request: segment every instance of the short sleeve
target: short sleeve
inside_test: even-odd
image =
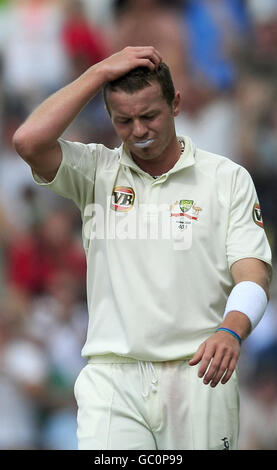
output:
[[[32,169],[32,175],[35,183],[48,188],[54,192],[66,198],[72,199],[80,209],[85,206],[88,190],[91,194],[93,190],[98,152],[98,148],[97,144],[85,144],[77,142],[71,142],[63,139],[59,139],[59,143],[62,151],[62,161],[55,177],[52,181],[48,182],[39,177]]]
[[[239,166],[234,179],[231,200],[226,245],[226,250],[229,268],[234,262],[244,258],[257,258],[271,265],[271,249],[264,230],[261,210],[255,187],[251,177],[245,168]]]

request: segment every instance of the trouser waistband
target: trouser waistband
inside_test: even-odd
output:
[[[141,392],[144,399],[148,399],[151,389],[153,393],[157,392],[158,382],[158,375],[155,368],[155,364],[165,364],[169,362],[185,362],[191,358],[189,357],[173,361],[149,361],[139,360],[134,358],[112,354],[93,356],[88,357],[88,364],[97,364],[128,363],[132,363],[137,364],[140,377],[141,385]]]
[[[94,363],[137,363],[138,361],[139,360],[129,357],[121,356],[114,354],[104,354],[106,355],[101,355],[89,356],[88,358],[88,362],[89,364]]]
[[[172,360],[164,361],[156,361],[152,360],[150,361],[132,358],[133,357],[122,356],[114,354],[110,353],[112,354],[98,355],[90,356],[87,358],[89,364],[94,363],[132,363],[145,362],[160,363],[180,361],[182,362],[190,360],[192,356],[193,355],[185,357],[181,359]]]

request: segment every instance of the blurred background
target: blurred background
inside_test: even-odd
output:
[[[171,69],[175,84],[182,94],[182,110],[176,121],[177,133],[191,136],[198,147],[227,156],[248,169],[255,183],[263,212],[265,227],[273,252],[273,260],[276,267],[277,188],[277,0],[44,0],[0,0],[0,449],[76,449],[76,406],[72,391],[75,380],[84,363],[80,352],[85,340],[87,321],[85,282],[86,264],[81,241],[81,222],[79,212],[72,203],[36,186],[32,181],[30,170],[14,151],[11,144],[13,133],[31,111],[47,96],[79,75],[90,66],[127,45],[153,45],[159,50]],[[264,319],[243,345],[240,361],[241,402],[241,426],[240,449],[277,449],[277,283],[273,277],[270,302]],[[87,142],[101,142],[110,148],[119,144],[104,108],[101,92],[82,112],[65,134],[66,139]]]

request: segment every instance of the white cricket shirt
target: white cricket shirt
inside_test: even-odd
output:
[[[87,295],[89,318],[87,339],[82,351],[83,356],[111,354],[126,356],[140,360],[161,361],[182,359],[192,355],[203,341],[212,334],[221,322],[227,298],[233,286],[230,268],[235,261],[248,257],[258,258],[271,265],[271,251],[263,228],[260,207],[251,177],[245,169],[227,158],[196,149],[189,137],[182,137],[185,144],[185,150],[173,168],[156,179],[139,168],[125,150],[124,146],[111,150],[100,144],[88,144],[74,143],[59,139],[62,150],[62,162],[53,181],[48,184],[34,174],[36,182],[75,202],[81,211],[83,223],[83,243],[87,259]]]

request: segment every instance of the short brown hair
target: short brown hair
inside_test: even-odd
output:
[[[148,67],[137,67],[121,77],[113,81],[106,83],[103,88],[103,94],[105,103],[109,112],[109,109],[107,99],[107,92],[121,90],[127,93],[132,94],[148,86],[155,81],[160,84],[162,95],[169,105],[171,106],[175,97],[175,90],[169,67],[163,61],[156,70],[151,71]]]

